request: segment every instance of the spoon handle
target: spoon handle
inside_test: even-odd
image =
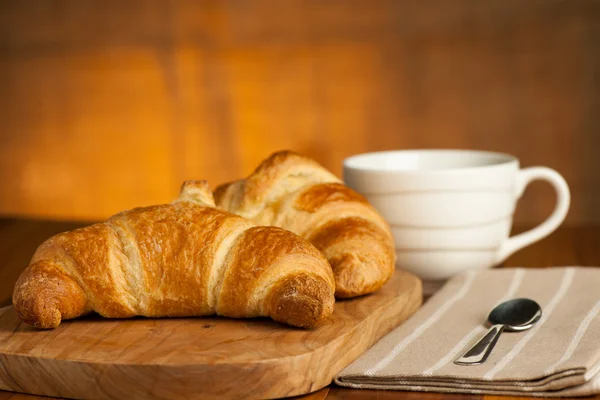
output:
[[[505,327],[504,325],[498,324],[491,327],[483,338],[478,341],[478,342],[459,358],[453,362],[459,365],[478,365],[483,363],[487,358],[493,349]]]

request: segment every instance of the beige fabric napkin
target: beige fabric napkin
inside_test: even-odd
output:
[[[386,336],[338,375],[335,381],[338,385],[356,388],[465,393],[543,396],[581,396],[600,393],[600,274],[600,268],[583,268],[571,267],[542,269],[502,269],[471,271],[454,277],[413,316]],[[453,362],[488,330],[484,323],[490,310],[500,302],[517,297],[528,297],[542,305],[543,316],[531,330],[517,333],[506,332],[502,334],[494,350],[485,363],[478,366],[457,366]]]

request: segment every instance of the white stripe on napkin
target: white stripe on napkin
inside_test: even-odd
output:
[[[584,378],[585,380],[589,380],[598,375],[598,373],[600,370],[600,363],[599,363],[585,373]]]
[[[479,334],[483,334],[487,329],[482,325],[478,325],[469,332],[437,363],[423,372],[424,375],[431,375],[436,371],[454,359],[458,355],[459,351],[463,350],[467,344],[471,342],[474,337]],[[516,269],[510,285],[506,293],[496,304],[499,304],[513,297],[523,281],[524,274],[524,270],[520,268]]]
[[[398,356],[399,353],[408,345],[417,338],[440,318],[455,303],[466,295],[472,284],[475,277],[475,271],[471,271],[466,274],[465,279],[460,289],[455,296],[450,299],[434,313],[422,324],[403,340],[395,346],[389,354],[372,367],[368,369],[363,373],[366,375],[373,375],[385,367]]]
[[[543,315],[539,322],[523,337],[503,359],[484,375],[484,379],[490,380],[499,372],[506,367],[523,348],[527,343],[537,332],[552,313],[566,293],[567,290],[572,283],[575,272],[575,268],[567,268],[561,280],[560,285],[558,290],[543,310]]]
[[[569,359],[573,354],[577,346],[591,323],[600,311],[600,301],[598,301],[592,309],[588,313],[584,319],[580,324],[575,334],[566,351],[560,359],[556,362],[546,369],[545,373],[548,374],[553,371],[554,371],[557,366],[563,363]]]

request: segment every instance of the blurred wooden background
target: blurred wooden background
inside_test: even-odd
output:
[[[357,1],[177,1],[7,0],[0,3],[0,214],[76,219],[99,219],[129,207],[172,201],[183,179],[206,178],[214,185],[244,175],[272,151],[288,147],[312,156],[339,174],[343,157],[359,152],[403,148],[477,148],[513,153],[520,157],[523,165],[549,165],[568,178],[574,198],[569,223],[600,222],[600,48],[600,1],[474,0],[407,1],[391,0]],[[516,215],[519,222],[533,223],[548,215],[554,202],[552,191],[542,184],[527,192]]]

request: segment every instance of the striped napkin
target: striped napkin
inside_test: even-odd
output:
[[[338,385],[356,388],[484,394],[495,394],[541,396],[581,396],[600,393],[600,317],[600,268],[571,268],[540,269],[500,269],[471,271],[454,277],[438,292],[410,319],[386,336],[368,351],[342,371],[334,380]],[[531,298],[543,307],[543,316],[531,330],[516,333],[504,332],[486,362],[477,366],[460,366],[452,363],[482,337],[488,329],[484,323],[490,311],[500,302],[519,297]]]

